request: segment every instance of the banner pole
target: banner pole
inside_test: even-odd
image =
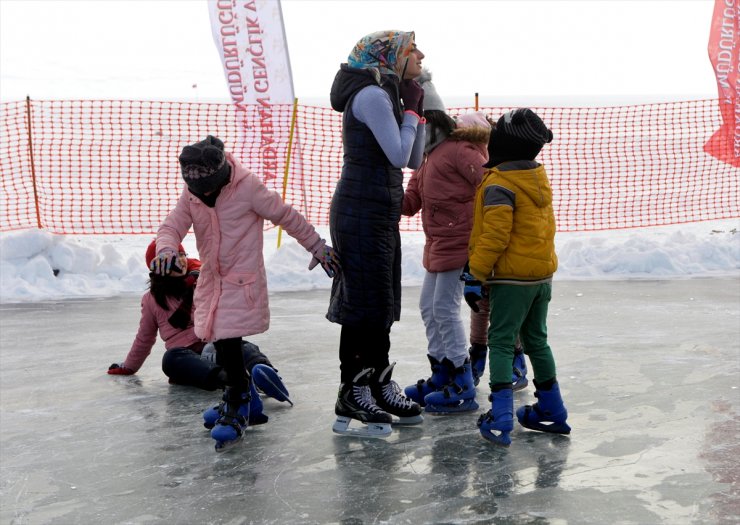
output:
[[[478,111],[479,109],[479,95],[477,91],[475,94],[475,111]]]
[[[296,97],[293,102],[293,107],[292,112],[290,129],[289,133],[284,172],[282,195],[283,202],[286,198],[286,195],[289,171],[292,146],[295,128],[295,124],[297,116],[297,112],[298,98]],[[278,227],[277,245],[278,249],[281,245],[282,227]]]

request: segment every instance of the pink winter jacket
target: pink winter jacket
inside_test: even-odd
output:
[[[122,366],[135,372],[139,370],[151,352],[152,348],[156,341],[158,330],[167,350],[174,348],[188,347],[200,341],[195,334],[192,319],[186,329],[176,328],[169,323],[169,319],[179,306],[182,300],[170,297],[166,300],[170,310],[165,310],[158,305],[153,295],[148,292],[141,298],[141,317],[138,331],[131,348]]]
[[[300,213],[284,202],[276,192],[268,190],[257,176],[247,170],[228,152],[226,158],[232,168],[230,182],[223,187],[214,207],[208,207],[185,187],[177,204],[159,228],[157,238],[157,254],[166,248],[175,250],[192,226],[195,234],[197,248],[202,265],[194,297],[195,316],[195,332],[204,342],[263,333],[269,328],[270,317],[266,276],[263,255],[263,226],[265,218],[281,227],[312,254],[321,244],[321,238],[314,228]]]
[[[488,160],[487,148],[488,132],[480,128],[456,129],[452,135],[437,146],[426,156],[421,167],[413,173],[404,195],[402,214],[412,216],[422,209],[422,224],[426,240],[423,253],[423,266],[429,272],[440,272],[463,268],[468,258],[468,244],[473,222],[474,200],[476,189],[481,181],[484,170],[483,166]]]

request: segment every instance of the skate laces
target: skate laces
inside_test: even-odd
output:
[[[391,381],[382,386],[382,393],[385,401],[395,407],[407,409],[412,408],[414,402],[402,394],[400,386],[395,381],[391,380]]]
[[[366,385],[353,385],[353,392],[356,402],[365,409],[371,412],[377,413],[383,411],[377,405],[372,395],[370,387]]]

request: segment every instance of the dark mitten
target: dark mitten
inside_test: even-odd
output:
[[[413,111],[420,115],[423,115],[423,89],[416,80],[409,79],[401,82],[400,87],[400,94],[403,101],[404,110],[408,110]]]
[[[469,266],[466,264],[460,277],[460,280],[464,281],[464,297],[466,302],[472,310],[474,312],[479,312],[478,302],[487,294],[485,287],[483,287],[481,282],[474,277],[469,271]]]
[[[424,115],[424,92],[422,89],[422,93],[418,103],[418,108],[417,113],[420,117]]]

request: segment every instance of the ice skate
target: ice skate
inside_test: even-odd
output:
[[[293,407],[293,403],[289,397],[289,393],[282,380],[275,369],[270,366],[263,364],[257,364],[252,367],[251,373],[253,381],[257,389],[266,395],[275,399],[281,402],[287,401]]]
[[[487,359],[487,344],[472,343],[468,351],[473,375],[474,385],[478,385],[485,371]]]
[[[447,367],[446,367],[431,355],[427,355],[431,365],[432,375],[427,379],[419,379],[415,385],[407,386],[404,390],[405,396],[417,403],[423,408],[425,405],[425,396],[433,392],[440,390],[446,385],[449,380]]]
[[[442,364],[448,367],[450,379],[449,383],[440,391],[432,392],[425,397],[425,412],[432,414],[441,415],[474,411],[480,407],[475,400],[476,393],[470,360],[466,360],[461,367],[455,368],[452,362],[445,358]]]
[[[248,427],[248,422],[249,418],[251,394],[247,392],[235,393],[230,386],[224,395],[224,403],[221,415],[216,421],[211,431],[211,436],[216,442],[215,449],[218,453],[224,451],[238,443],[242,438],[244,433]]]
[[[373,398],[370,389],[369,382],[373,369],[369,368],[363,370],[356,375],[351,383],[343,383],[340,387],[335,407],[336,420],[331,430],[338,434],[369,438],[387,438],[391,433],[392,416],[378,407]],[[359,421],[366,426],[359,428],[349,428],[351,420]]]
[[[519,408],[516,413],[519,423],[526,428],[533,430],[551,433],[562,434],[570,434],[571,428],[566,422],[568,413],[562,401],[558,383],[554,382],[553,386],[548,390],[537,389],[534,394],[538,401],[533,405],[527,405]],[[537,387],[537,383],[535,380],[535,386]]]
[[[249,410],[242,409],[243,414],[248,418],[249,425],[254,426],[267,423],[269,418],[263,412],[263,404],[253,384],[250,388],[251,399],[249,403]],[[210,430],[214,427],[216,422],[223,414],[225,400],[207,409],[203,412],[203,423],[205,428]]]
[[[515,351],[512,372],[512,389],[516,391],[522,390],[528,386],[528,380],[526,376],[527,372],[527,368],[525,356],[521,344],[517,344],[515,347]]]
[[[376,380],[371,380],[371,393],[378,407],[391,415],[393,419],[392,424],[405,425],[414,425],[423,422],[422,409],[420,405],[402,394],[399,385],[391,379],[393,369],[395,362],[384,369]]]
[[[513,429],[513,392],[511,388],[505,388],[490,394],[489,398],[492,404],[492,408],[480,416],[477,422],[482,437],[498,445],[507,446],[511,444],[510,434]]]

